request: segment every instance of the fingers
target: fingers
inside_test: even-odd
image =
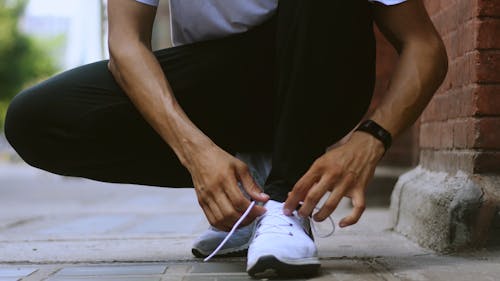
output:
[[[328,190],[328,184],[329,184],[325,177],[321,180],[311,188],[305,197],[302,205],[298,211],[299,216],[304,217],[306,217],[310,215],[323,196]]]
[[[222,230],[229,231],[239,218],[240,218],[241,214],[239,210],[235,208],[225,194],[224,195],[217,198],[217,202],[216,204],[222,214],[222,216],[218,222],[218,226],[215,226]]]
[[[334,212],[347,190],[351,187],[354,182],[354,174],[348,173],[337,186],[333,189],[331,194],[325,203],[321,208],[313,217],[315,221],[323,221]]]
[[[213,213],[208,205],[208,202],[202,202],[200,199],[199,203],[207,219],[210,224],[210,225],[214,226],[216,219]]]
[[[318,173],[311,168],[295,185],[290,193],[289,193],[284,205],[284,215],[291,215],[295,209],[299,206],[299,204],[305,197],[309,190],[319,179]]]
[[[206,198],[208,197],[199,197],[199,198],[198,202],[202,209],[210,225],[220,229],[220,225],[218,225],[218,222],[222,216],[221,212],[216,207],[212,202],[213,201]]]
[[[366,206],[365,199],[365,195],[361,188],[357,190],[360,190],[353,194],[352,198],[353,208],[353,209],[350,215],[342,219],[339,224],[340,227],[345,227],[357,223],[364,211]]]
[[[227,196],[233,207],[239,214],[238,218],[244,213],[249,206],[250,202],[243,194],[239,188],[236,180],[228,182],[224,191]],[[258,217],[262,215],[266,212],[265,208],[261,206],[255,205],[241,225],[244,226],[249,224]]]
[[[245,198],[234,180],[234,183],[220,183],[214,191],[210,193],[205,193],[197,191],[200,206],[201,206],[210,224],[218,229],[227,231],[231,229],[234,224],[240,217],[250,203],[250,201]],[[231,199],[236,198],[238,199]]]
[[[248,170],[248,167],[242,162],[224,152],[216,155],[216,161],[212,161],[207,165],[201,165],[191,171],[193,181],[200,205],[211,225],[222,230],[230,230],[250,205],[250,200],[248,200],[240,189],[238,181],[239,180],[253,200],[264,202],[268,200],[269,196],[262,194],[260,187],[255,183]],[[248,224],[257,217],[265,213],[265,208],[261,206],[255,206],[250,211],[248,217],[243,223],[243,225]]]
[[[242,163],[237,169],[237,175],[244,188],[250,197],[254,200],[260,202],[266,202],[269,200],[269,196],[267,194],[263,193],[261,188],[254,180],[249,171],[247,166],[246,165]]]

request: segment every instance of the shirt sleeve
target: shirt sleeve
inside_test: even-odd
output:
[[[385,5],[394,5],[402,3],[407,1],[405,0],[369,0],[367,1],[374,3],[372,2],[377,2],[381,3]]]
[[[135,0],[138,2],[152,6],[158,6],[159,2],[159,0]]]

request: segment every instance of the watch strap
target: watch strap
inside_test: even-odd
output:
[[[392,143],[392,137],[390,133],[381,126],[374,121],[372,120],[364,120],[356,129],[356,131],[360,131],[365,132],[371,135],[382,142],[385,149],[386,152],[390,147]]]

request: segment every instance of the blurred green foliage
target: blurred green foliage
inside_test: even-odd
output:
[[[39,41],[24,34],[18,30],[18,22],[27,4],[27,0],[0,0],[0,128],[3,128],[4,121],[7,105],[12,98],[24,88],[53,74],[58,69],[49,55],[48,51],[41,47]]]

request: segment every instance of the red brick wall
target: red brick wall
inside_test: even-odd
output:
[[[443,84],[424,113],[420,130],[421,164],[427,168],[451,172],[461,170],[472,173],[500,173],[500,2],[496,0],[424,0],[433,21],[444,40],[449,55],[449,72]]]

